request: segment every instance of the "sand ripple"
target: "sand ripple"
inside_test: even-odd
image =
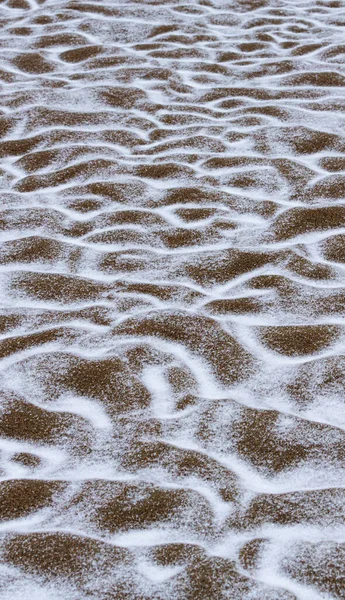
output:
[[[1,265],[0,370],[0,435],[1,597],[5,600],[124,600],[324,600],[345,598],[345,428],[344,405],[345,379],[345,133],[344,4],[337,0],[180,0],[94,1],[8,0],[1,3],[0,216]]]

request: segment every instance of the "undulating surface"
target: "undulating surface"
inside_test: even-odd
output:
[[[1,0],[1,274],[1,454],[0,513],[1,553],[0,590],[2,600],[313,600],[345,598],[345,343],[344,315],[345,305],[345,5],[343,1],[295,0],[36,0]]]

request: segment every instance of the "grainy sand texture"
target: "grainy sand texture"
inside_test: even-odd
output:
[[[0,454],[0,600],[336,600],[345,599],[345,1],[341,0],[4,0],[0,4],[0,260]]]

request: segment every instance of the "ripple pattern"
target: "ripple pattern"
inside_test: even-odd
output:
[[[328,600],[345,599],[345,320],[345,14],[342,0],[5,0],[1,2],[0,213],[1,266],[0,369],[0,473],[1,599],[6,600]]]

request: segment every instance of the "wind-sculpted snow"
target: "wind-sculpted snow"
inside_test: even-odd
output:
[[[0,470],[1,599],[6,600],[330,600],[345,598],[345,325],[345,11],[341,0],[89,0],[4,0],[1,4],[1,112],[0,116],[1,254],[0,286],[1,300],[0,368],[1,372]]]

